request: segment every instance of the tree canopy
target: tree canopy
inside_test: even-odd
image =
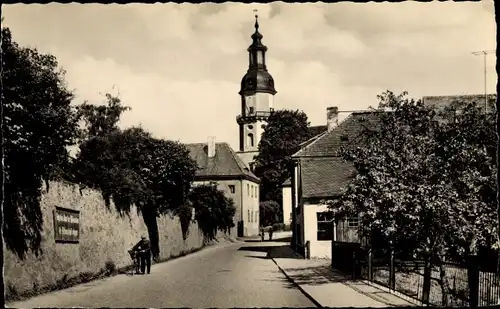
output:
[[[431,257],[441,267],[445,258],[459,259],[497,242],[496,193],[496,148],[495,117],[494,113],[486,113],[474,104],[457,103],[444,110],[437,110],[407,98],[405,93],[398,96],[389,91],[379,96],[381,107],[387,110],[380,113],[377,121],[368,125],[361,142],[341,150],[343,157],[354,164],[357,174],[341,199],[329,202],[333,211],[359,215],[361,220],[360,235],[364,237],[378,236],[379,246],[390,241],[400,250],[409,251],[422,257]],[[447,295],[447,280],[443,280],[443,295]],[[446,275],[443,266],[441,276]]]
[[[121,131],[117,126],[121,113],[130,108],[121,105],[119,98],[106,94],[107,105],[100,106],[86,105],[81,106],[79,110],[86,122],[86,129],[87,135],[80,145],[80,151],[75,159],[73,172],[77,181],[102,192],[109,207],[111,199],[118,211],[125,214],[129,212],[132,205],[136,205],[141,212],[148,228],[155,256],[159,254],[156,217],[171,212],[185,217],[189,211],[188,194],[197,168],[196,163],[190,158],[188,149],[179,142],[157,139],[140,127],[132,127]],[[183,232],[186,237],[189,220],[181,220],[183,224]]]
[[[271,226],[274,224],[279,222],[279,215],[281,211],[281,207],[277,202],[273,201],[263,201],[265,202],[260,202],[259,206],[260,226],[264,227]]]
[[[260,141],[259,146],[259,153],[256,158],[255,174],[261,179],[260,196],[262,201],[273,200],[280,204],[282,201],[281,185],[290,177],[290,173],[292,169],[292,163],[291,156],[300,149],[300,144],[310,138],[309,124],[307,116],[303,111],[279,110],[271,114]]]
[[[234,217],[236,210],[232,199],[225,196],[223,191],[219,190],[215,185],[201,185],[192,188],[190,195],[190,200],[195,210],[195,219],[207,240],[215,239],[218,230],[225,232],[229,232],[230,229],[235,226],[234,221]]]
[[[5,181],[4,190],[4,235],[7,247],[18,254],[22,258],[29,250],[39,254],[43,221],[40,205],[42,182],[62,177],[62,171],[69,165],[67,146],[74,144],[78,136],[78,114],[71,104],[74,95],[67,87],[64,77],[65,71],[60,68],[54,55],[39,53],[36,49],[21,47],[13,40],[9,28],[2,27],[2,75],[3,133]]]

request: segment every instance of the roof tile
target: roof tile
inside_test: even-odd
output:
[[[191,144],[185,144],[186,148],[190,151],[190,156],[197,164],[199,168],[196,173],[196,177],[225,176],[232,176],[237,177],[246,176],[259,181],[258,177],[253,174],[233,150],[227,143],[216,143],[216,149],[214,158],[209,158],[207,152],[208,147],[206,143],[193,143]]]

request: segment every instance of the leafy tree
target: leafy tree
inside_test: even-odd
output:
[[[281,184],[291,176],[292,164],[291,156],[300,149],[299,145],[303,142],[311,137],[308,127],[309,124],[307,116],[303,111],[280,110],[271,114],[262,136],[259,146],[259,153],[256,157],[256,162],[255,173],[261,179],[260,196],[262,201],[271,200],[281,204],[282,200]]]
[[[82,133],[84,137],[101,137],[111,133],[119,131],[118,124],[121,115],[126,111],[131,110],[131,108],[127,106],[123,106],[118,96],[114,96],[106,92],[105,97],[106,97],[107,105],[93,105],[85,102],[77,107],[79,115],[85,121],[85,125]]]
[[[7,247],[21,258],[29,251],[40,253],[41,232],[43,224],[40,202],[42,181],[46,181],[48,190],[48,181],[62,176],[64,169],[69,165],[67,147],[73,144],[78,136],[78,115],[71,105],[73,94],[67,87],[64,77],[65,71],[59,68],[56,58],[52,55],[39,53],[36,49],[21,47],[13,41],[10,29],[2,27],[2,73],[3,137],[5,178],[4,189],[4,216],[5,220],[3,228]]]
[[[225,196],[223,191],[219,190],[215,185],[202,185],[192,188],[190,195],[190,200],[195,210],[195,219],[197,222],[204,235],[206,240],[211,240],[215,239],[218,230],[226,232],[229,232],[230,228],[234,227],[234,216],[236,211],[233,200]]]
[[[139,127],[134,127],[121,131],[117,126],[120,114],[129,108],[122,106],[118,98],[107,95],[108,106],[85,106],[79,109],[87,123],[86,131],[90,133],[80,146],[80,150],[74,164],[74,172],[75,178],[85,185],[101,190],[109,207],[111,199],[118,211],[123,214],[127,214],[130,210],[131,206],[135,204],[141,212],[148,229],[154,256],[159,256],[159,243],[157,221],[158,216],[172,212],[180,217],[184,236],[186,238],[189,225],[185,215],[189,211],[188,194],[197,168],[195,162],[190,158],[189,153],[185,146],[177,142],[153,138],[150,133]]]
[[[260,218],[260,226],[264,227],[271,226],[276,223],[279,222],[280,206],[277,202],[273,201],[263,201],[265,202],[260,202],[259,206]]]
[[[443,260],[447,258],[464,258],[467,254],[476,252],[480,248],[489,247],[497,241],[496,202],[496,165],[494,119],[493,114],[486,114],[474,104],[457,104],[443,111],[438,111],[406,98],[406,92],[398,96],[388,91],[380,96],[380,107],[390,109],[384,113],[380,113],[377,122],[367,126],[362,143],[344,148],[341,152],[345,159],[353,163],[358,173],[341,199],[329,202],[332,209],[340,213],[359,214],[362,224],[359,232],[362,237],[377,238],[380,245],[392,242],[396,249],[417,254],[435,262],[440,269],[443,304],[448,305],[449,286]]]

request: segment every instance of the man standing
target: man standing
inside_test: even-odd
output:
[[[147,268],[147,274],[150,274],[151,262],[151,245],[149,240],[143,234],[140,241],[131,249],[138,252],[139,254],[141,270],[142,274],[144,274],[146,270],[146,266]]]

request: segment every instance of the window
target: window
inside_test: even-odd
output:
[[[233,185],[229,185],[229,189],[232,194],[236,193],[235,192],[235,186]]]
[[[248,107],[249,113],[249,115],[255,114],[254,113],[254,108],[255,107],[252,106]]]
[[[248,129],[251,130],[253,129],[253,126],[252,125],[248,125]]]
[[[358,228],[359,226],[359,218],[357,217],[350,217],[349,219],[348,217],[347,224],[349,228]]]
[[[248,210],[248,221],[250,221],[250,210]]]
[[[251,211],[251,218],[250,222],[254,222],[254,211]]]
[[[249,64],[252,65],[254,64],[253,58],[253,54],[251,53],[249,53]]]
[[[253,133],[249,133],[248,136],[248,144],[250,147],[254,147],[254,138]]]
[[[317,239],[318,241],[322,241],[333,240],[333,212],[328,211],[326,212],[318,212],[317,215]]]
[[[255,196],[254,195],[254,188],[255,187],[251,186],[251,197]]]
[[[263,55],[263,51],[257,51],[257,64],[264,64]]]
[[[250,187],[248,183],[247,185],[247,194],[249,197],[250,193]]]

